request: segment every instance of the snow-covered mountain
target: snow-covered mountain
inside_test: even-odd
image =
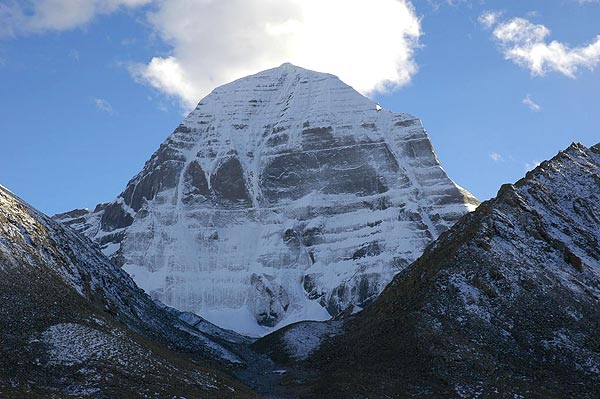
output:
[[[204,321],[157,304],[137,286],[127,274],[110,263],[92,242],[40,213],[0,185],[0,398],[93,397],[97,398],[136,397],[212,397],[216,398],[255,397],[249,390],[222,371],[227,367],[241,366],[243,360],[233,353],[237,347],[247,343],[247,339],[236,334],[218,329]]]
[[[77,211],[55,216],[97,242],[105,254],[129,273],[152,297],[178,309],[196,313],[221,326],[256,336],[298,320],[323,320],[351,307],[360,308],[374,299],[397,272],[416,259],[430,242],[478,204],[476,199],[450,180],[440,165],[421,121],[411,115],[386,111],[335,77],[286,64],[221,86],[204,98],[160,147],[114,202],[99,205],[93,212]]]
[[[298,388],[304,398],[597,398],[600,391],[600,183],[600,144],[590,148],[574,143],[552,159],[543,163],[515,184],[502,186],[495,198],[480,205],[477,210],[465,216],[425,250],[419,259],[395,277],[375,302],[349,319],[317,324],[298,323],[259,340],[256,345],[279,359],[310,359],[300,365],[302,383]]]

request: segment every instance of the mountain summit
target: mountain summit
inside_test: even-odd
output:
[[[386,111],[334,76],[286,64],[221,86],[203,99],[151,157],[114,202],[98,205],[93,212],[58,214],[57,218],[95,240],[113,261],[124,268],[152,297],[181,310],[194,312],[222,326],[247,334],[260,335],[291,322],[311,319],[324,320],[349,308],[361,308],[374,299],[399,271],[416,259],[428,244],[479,203],[474,197],[451,181],[441,167],[421,122],[411,115]]]

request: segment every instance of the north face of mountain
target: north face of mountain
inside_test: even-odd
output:
[[[220,371],[226,366],[240,362],[236,355],[229,351],[226,343],[236,339],[213,326],[210,335],[206,326],[195,320],[197,327],[185,322],[184,315],[158,305],[136,285],[125,272],[115,267],[98,251],[93,243],[41,214],[0,186],[0,397],[13,398],[84,397],[105,398],[128,397],[254,397],[249,390]]]
[[[442,169],[421,122],[413,116],[383,110],[332,75],[319,73],[286,64],[217,88],[200,103],[160,147],[114,202],[100,205],[91,213],[76,212],[56,216],[97,242],[114,263],[121,265],[150,296],[181,310],[197,313],[220,325],[258,336],[296,320],[324,320],[349,308],[362,308],[376,297],[395,274],[416,259],[427,245],[479,202],[452,182]]]
[[[483,203],[427,248],[419,259],[396,277],[373,304],[341,325],[339,321],[308,329],[303,322],[257,341],[257,347],[289,362],[309,359],[294,366],[303,370],[302,397],[357,398],[440,398],[595,398],[600,390],[600,162],[600,145],[589,148],[574,143],[551,160],[543,163],[515,184],[502,186],[495,199]],[[292,344],[304,342],[304,347]]]

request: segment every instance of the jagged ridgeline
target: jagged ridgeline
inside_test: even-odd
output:
[[[394,275],[416,259],[430,242],[478,204],[476,199],[451,181],[440,165],[422,123],[414,116],[383,110],[332,75],[310,71],[288,64],[218,87],[200,103],[160,147],[114,202],[99,205],[93,212],[71,212],[56,217],[91,238],[149,294],[168,305],[202,315],[215,323],[247,334],[260,335],[294,321],[312,319],[321,321],[350,308],[362,308],[377,296]]]
[[[298,389],[301,397],[324,398],[597,398],[600,391],[600,165],[600,144],[590,148],[575,144],[537,168],[515,184],[502,186],[495,199],[483,203],[428,247],[419,259],[396,277],[373,304],[348,320],[312,326],[301,323],[262,339],[257,345],[280,359],[309,359],[301,365],[311,372]]]

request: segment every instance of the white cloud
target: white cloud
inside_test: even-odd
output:
[[[496,152],[492,152],[489,156],[495,162],[500,162],[504,160],[503,156],[500,154]]]
[[[542,76],[550,72],[559,72],[573,79],[580,68],[586,68],[592,70],[600,63],[600,35],[588,45],[572,48],[565,44],[557,41],[546,42],[551,32],[545,25],[535,24],[523,18],[515,18],[498,24],[497,19],[486,19],[483,13],[479,21],[483,19],[489,23],[490,28],[495,25],[493,36],[497,40],[506,59],[530,70],[531,74],[535,76]]]
[[[0,4],[0,38],[71,29],[87,25],[97,16],[152,3],[154,6],[148,20],[162,39],[173,47],[170,55],[153,57],[148,64],[131,65],[129,69],[136,78],[171,96],[181,99],[186,107],[191,107],[214,87],[239,77],[288,62],[312,69],[335,73],[358,90],[366,94],[394,89],[409,82],[418,69],[414,57],[421,34],[420,22],[410,0],[379,0],[375,2],[359,0],[53,0],[2,0]]]
[[[178,60],[174,56],[163,58],[154,56],[148,65],[138,64],[134,64],[129,66],[130,73],[142,83],[147,83],[164,93],[171,96],[180,97],[185,101],[190,101],[196,97],[195,91],[192,85],[187,80],[182,67]]]
[[[470,3],[469,2],[469,0],[427,0],[427,2],[433,10],[433,11],[437,11],[444,5],[452,6],[455,7],[461,5]]]
[[[228,1],[206,0],[159,0],[156,9],[149,16],[149,21],[161,37],[173,47],[169,56],[156,56],[147,64],[134,65],[130,69],[134,76],[166,94],[180,99],[186,108],[192,107],[213,88],[234,79],[288,62],[307,68],[335,74],[364,94],[394,89],[408,83],[417,71],[414,55],[421,33],[420,21],[409,0],[379,0],[374,2],[361,0],[232,0]]]
[[[537,112],[541,111],[542,109],[542,107],[540,105],[533,101],[533,100],[531,97],[531,95],[527,95],[522,101],[523,104],[527,106],[530,110]]]
[[[93,102],[97,109],[103,112],[105,112],[111,114],[113,113],[113,109],[111,105],[107,100],[99,98],[92,98]]]
[[[71,29],[88,24],[96,16],[100,14],[108,14],[123,8],[130,8],[147,4],[153,0],[29,0],[15,1],[8,0],[0,5],[0,37],[12,36],[50,31],[59,31]]]
[[[496,24],[496,23],[503,13],[501,11],[497,11],[491,10],[493,11],[487,11],[482,14],[478,17],[478,22],[482,25],[487,29],[489,29]]]

